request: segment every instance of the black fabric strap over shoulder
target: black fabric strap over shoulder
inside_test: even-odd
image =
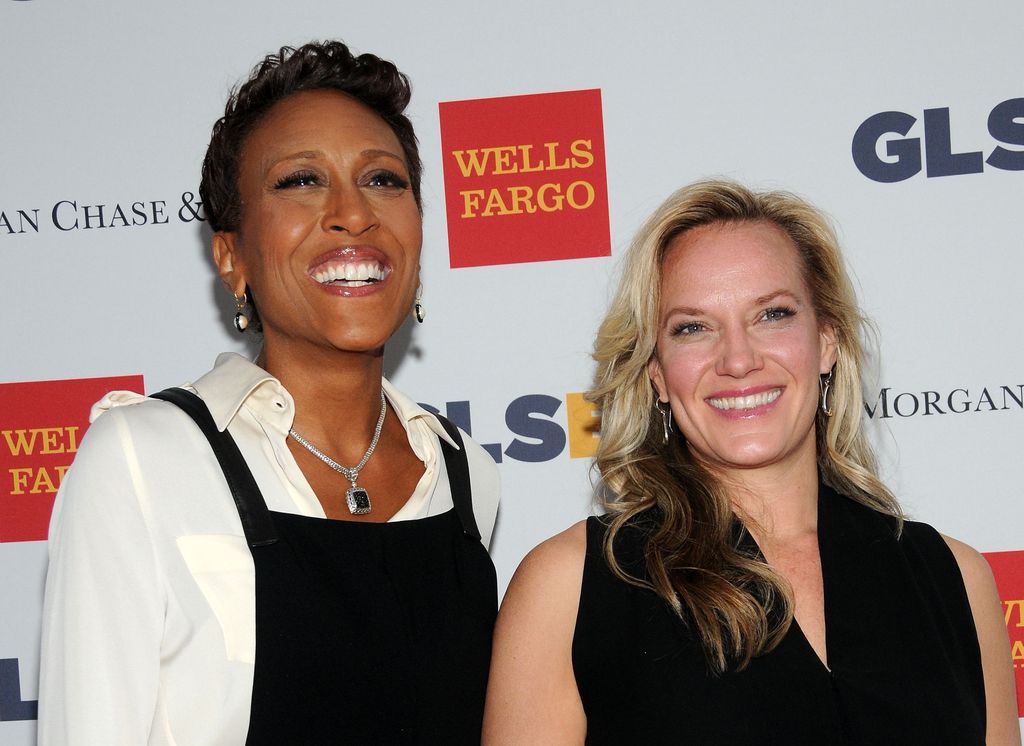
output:
[[[238,510],[247,542],[251,548],[270,545],[277,541],[277,536],[264,500],[254,478],[231,435],[226,431],[219,431],[206,405],[200,397],[183,388],[170,388],[150,396],[176,405],[194,420],[210,444],[219,463]]]
[[[443,439],[439,439],[451,488],[453,503],[462,524],[464,533],[480,541],[481,535],[474,516],[469,466],[464,443],[458,428],[444,416],[436,415],[437,419],[451,438],[459,446],[458,451]]]

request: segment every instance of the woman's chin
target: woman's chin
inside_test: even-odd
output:
[[[745,442],[735,442],[719,446],[697,454],[698,459],[717,470],[740,470],[747,471],[773,467],[799,458],[798,449],[787,448],[777,443],[767,442],[762,439],[745,439]]]

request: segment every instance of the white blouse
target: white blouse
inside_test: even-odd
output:
[[[253,563],[232,497],[210,446],[189,418],[174,405],[128,392],[111,392],[93,407],[92,423],[58,493],[51,520],[40,673],[38,743],[42,746],[137,744],[191,746],[243,744],[247,733],[255,653],[255,580]],[[219,355],[215,368],[189,387],[204,399],[219,429],[227,429],[238,445],[271,511],[323,518],[323,509],[285,443],[295,413],[292,398],[277,380],[237,354]],[[383,391],[407,431],[411,448],[424,465],[424,473],[409,500],[391,520],[412,520],[444,513],[454,506],[437,438],[451,441],[435,417],[383,381]],[[486,546],[489,542],[500,494],[496,464],[480,446],[464,435],[470,470],[475,516]]]

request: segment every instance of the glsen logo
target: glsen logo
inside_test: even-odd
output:
[[[957,388],[948,391],[926,390],[918,392],[905,391],[896,393],[889,387],[882,388],[875,399],[864,403],[866,413],[871,418],[887,419],[894,417],[904,418],[918,416],[977,413],[1013,410],[1024,410],[1024,383],[990,388],[984,387],[979,389]]]
[[[193,192],[188,191],[181,193],[179,206],[168,206],[166,200],[154,200],[89,204],[84,201],[64,199],[56,202],[46,210],[46,216],[41,217],[40,208],[13,208],[5,210],[0,209],[0,235],[39,233],[41,224],[44,229],[51,227],[62,232],[81,230],[117,228],[134,228],[151,225],[166,225],[176,215],[179,222],[205,221],[201,202]]]
[[[561,455],[568,444],[570,458],[585,458],[593,456],[596,450],[600,425],[600,415],[581,393],[569,393],[565,396],[567,424],[563,425],[553,419],[561,408],[563,401],[557,397],[544,394],[530,394],[518,397],[507,406],[504,417],[506,425],[513,436],[507,447],[498,442],[480,443],[496,462],[500,464],[505,456],[518,461],[535,463],[552,460]],[[470,401],[446,402],[444,415],[468,434],[473,435]],[[420,404],[428,410],[439,414],[439,409],[428,404]]]
[[[983,553],[993,571],[1004,610],[1004,615],[1011,646],[1011,654],[1015,671],[1018,711],[1019,717],[1024,717],[1024,551],[1010,551]]]
[[[898,111],[886,111],[871,116],[858,127],[852,141],[853,162],[863,175],[875,181],[887,183],[902,181],[919,173],[922,168],[922,137],[907,137],[918,120],[910,114]],[[1006,148],[997,144],[985,159],[983,151],[953,153],[949,108],[936,108],[923,111],[923,151],[927,177],[982,173],[985,164],[998,169],[1012,171],[1024,171],[1024,150]],[[987,127],[991,138],[1004,145],[1024,146],[1024,98],[1013,98],[997,104],[988,116]],[[878,148],[884,138],[887,160],[880,156]]]
[[[450,102],[439,104],[451,267],[463,267],[603,256],[611,254],[603,125],[600,90],[589,90]]]
[[[5,412],[0,430],[0,542],[32,541],[45,540],[54,497],[88,426],[88,416],[92,404],[112,389],[144,390],[142,376],[0,384],[0,411]]]
[[[37,719],[38,702],[34,700],[24,701],[21,697],[19,662],[17,658],[0,658],[0,722],[33,720]]]

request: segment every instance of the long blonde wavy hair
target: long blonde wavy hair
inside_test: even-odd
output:
[[[902,525],[902,513],[895,498],[878,477],[874,456],[863,428],[862,368],[866,357],[860,337],[864,324],[830,221],[797,195],[779,191],[756,192],[734,182],[718,180],[697,182],[673,193],[641,227],[626,256],[620,286],[595,340],[596,378],[588,398],[602,410],[601,436],[595,462],[606,490],[605,506],[611,518],[604,549],[609,566],[622,580],[654,590],[690,625],[701,642],[711,671],[742,670],[752,658],[775,647],[789,628],[793,612],[792,594],[787,582],[762,559],[740,549],[736,520],[723,485],[693,457],[681,436],[665,444],[661,416],[656,407],[657,395],[647,373],[657,339],[663,260],[673,238],[702,225],[763,220],[784,230],[795,246],[818,321],[834,329],[837,353],[830,398],[831,417],[818,408],[815,422],[818,468],[821,479],[836,491],[895,519],[897,533]],[[617,560],[613,545],[618,532],[631,522],[644,526],[646,578],[629,574]]]

